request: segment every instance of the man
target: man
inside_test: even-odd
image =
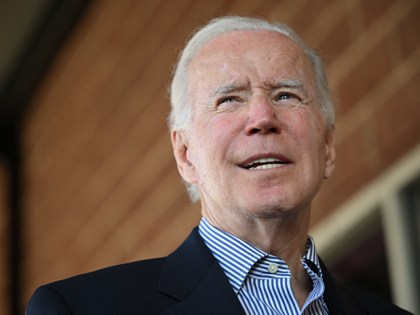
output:
[[[410,314],[387,302],[363,292],[336,283],[317,255],[313,240],[308,235],[311,203],[323,181],[333,174],[335,160],[334,137],[334,112],[321,58],[308,48],[292,30],[280,24],[273,25],[263,20],[237,17],[214,19],[192,38],[181,55],[173,80],[171,94],[172,111],[170,119],[171,136],[177,165],[193,199],[201,199],[203,218],[200,225],[176,251],[167,257],[117,266],[43,286],[36,291],[28,306],[27,314],[315,314]]]

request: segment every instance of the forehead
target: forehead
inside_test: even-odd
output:
[[[236,31],[225,33],[214,38],[205,44],[200,50],[197,55],[201,55],[201,57],[205,57],[207,52],[212,50],[223,51],[229,51],[233,53],[239,49],[244,50],[253,50],[261,52],[266,52],[267,54],[279,51],[297,53],[303,52],[300,46],[293,40],[287,36],[278,32],[265,30],[243,30],[241,31]]]
[[[294,79],[312,81],[312,68],[309,60],[301,47],[293,40],[287,36],[277,32],[261,30],[251,30],[247,31],[236,31],[223,34],[211,40],[202,47],[192,60],[188,70],[191,81],[190,83],[194,85],[199,83],[222,79],[227,80],[238,80],[242,76],[246,76],[250,74],[261,79],[273,79],[277,80],[286,79]]]

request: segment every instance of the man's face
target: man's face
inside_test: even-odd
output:
[[[193,59],[189,67],[190,96],[193,102],[193,117],[191,129],[183,133],[172,132],[176,157],[181,174],[188,181],[199,185],[203,206],[212,216],[230,218],[238,214],[264,217],[281,216],[292,211],[305,210],[316,194],[323,180],[331,175],[334,165],[333,133],[328,131],[317,101],[312,68],[304,52],[293,40],[276,32],[262,31],[239,31],[225,34],[217,37],[206,44]]]

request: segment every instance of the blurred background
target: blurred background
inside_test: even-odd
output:
[[[329,68],[329,78],[338,107],[336,127],[337,166],[334,176],[325,182],[314,202],[311,229],[320,255],[339,280],[364,288],[419,314],[420,276],[420,221],[420,0],[184,0],[18,0],[0,1],[0,314],[22,315],[31,295],[37,287],[46,283],[111,265],[169,254],[184,240],[200,219],[200,206],[189,201],[174,161],[165,119],[170,110],[167,90],[174,62],[190,33],[211,18],[229,14],[258,16],[286,23],[295,29],[308,45],[319,49]]]

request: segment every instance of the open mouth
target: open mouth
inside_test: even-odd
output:
[[[284,165],[291,163],[287,161],[283,161],[277,158],[270,157],[268,158],[260,158],[255,160],[248,164],[241,166],[242,168],[250,170],[255,169],[267,169],[280,167]]]

